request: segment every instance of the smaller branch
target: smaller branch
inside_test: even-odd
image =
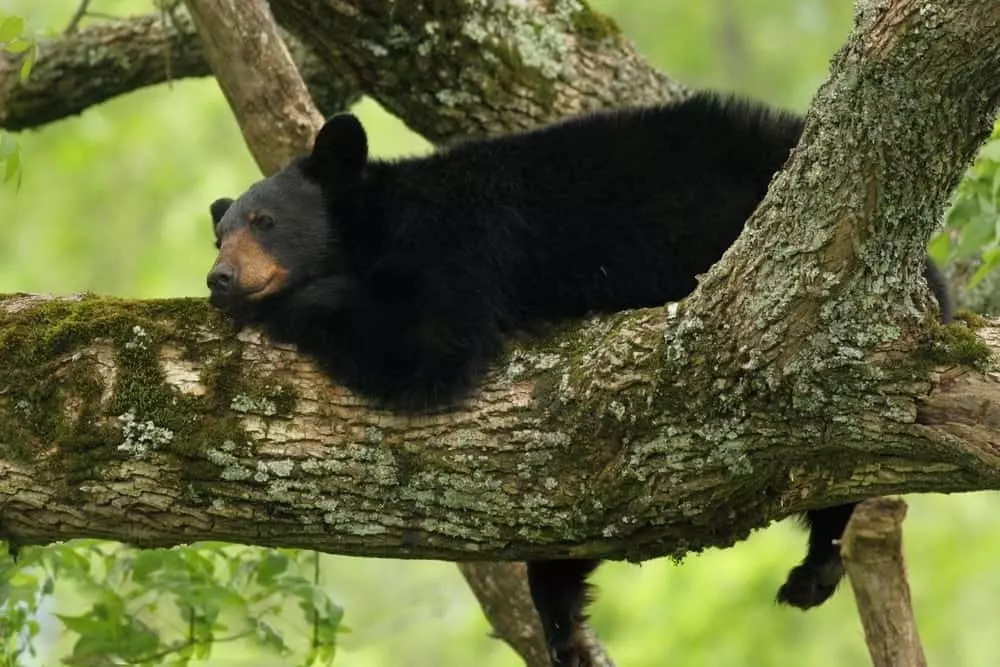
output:
[[[40,43],[41,55],[28,81],[22,83],[19,75],[20,61],[14,56],[0,54],[0,129],[16,131],[38,127],[82,112],[88,108],[137,89],[185,78],[212,76],[199,39],[186,12],[177,12],[166,25],[161,14],[150,14],[126,18],[110,17],[111,21],[84,26],[72,34]],[[317,105],[325,116],[345,108],[358,99],[359,93],[344,77],[287,33],[282,33],[287,45]],[[100,14],[89,10],[87,18],[97,18]]]
[[[82,0],[81,4],[78,7],[74,14],[71,18],[63,34],[70,34],[75,32],[80,22],[87,14],[88,8],[92,0]]]
[[[478,601],[495,634],[521,656],[527,667],[549,667],[550,663],[543,637],[542,629],[530,596],[524,564],[511,562],[459,562],[458,567]],[[585,661],[581,667],[614,667],[614,663],[592,629],[586,623],[578,630],[577,641],[585,657]]]
[[[896,498],[873,498],[862,503],[856,508],[845,532],[841,548],[846,570],[852,585],[872,661],[873,667],[926,667],[926,661],[916,627],[902,552],[902,522],[906,514],[906,506],[903,500]]]
[[[528,590],[524,564],[509,562],[470,562],[458,563],[458,567],[478,601],[496,636],[510,646],[524,661],[526,667],[549,667],[550,664],[540,624]]]
[[[265,174],[274,173],[302,152],[302,145],[308,146],[324,120],[316,108],[264,0],[185,0],[204,47],[205,56],[240,126],[246,142],[258,165]]]

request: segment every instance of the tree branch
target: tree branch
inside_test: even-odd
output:
[[[789,412],[786,403],[759,407],[758,430],[736,441],[711,436],[723,426],[709,416],[694,428],[689,423],[690,401],[655,399],[663,332],[678,326],[657,309],[610,317],[514,350],[488,379],[482,392],[461,408],[414,418],[374,411],[325,379],[293,350],[267,345],[252,330],[234,336],[202,300],[130,301],[96,298],[73,301],[14,296],[0,303],[0,379],[0,506],[3,537],[22,543],[46,543],[78,537],[117,539],[143,546],[164,546],[206,539],[307,548],[344,554],[457,560],[529,560],[566,556],[641,559],[731,544],[756,528],[794,512],[890,493],[1000,488],[1000,411],[982,409],[1000,404],[1000,382],[988,373],[958,368],[938,371],[935,385],[909,387],[931,408],[959,404],[945,423],[900,422],[881,408],[881,397],[867,396],[866,409],[832,424],[824,417],[827,437],[816,438],[818,422]],[[989,327],[981,333],[996,351],[1000,329]],[[865,440],[855,439],[859,423],[865,426]]]
[[[431,140],[536,125],[581,110],[670,101],[684,95],[684,89],[648,65],[608,19],[582,6],[570,11],[560,2],[550,9],[540,0],[472,8],[458,0],[432,7],[415,6],[399,13],[385,2],[348,1],[325,3],[270,3],[280,23],[321,49],[315,52],[283,34],[315,101],[325,116],[342,109],[355,91],[371,92]],[[43,44],[42,55],[26,85],[20,85],[16,60],[0,55],[0,129],[17,130],[41,126],[138,88],[167,81],[166,48],[170,44],[170,74],[174,78],[206,76],[211,74],[189,18],[179,12],[177,26],[163,26],[158,15],[141,16],[88,28]]]
[[[588,110],[674,101],[685,95],[686,90],[647,64],[613,22],[576,0],[526,0],[515,3],[474,3],[461,0],[409,4],[402,10],[394,0],[273,0],[270,5],[278,22],[351,77],[365,91],[427,139],[436,142],[458,135],[483,135],[528,128]]]
[[[264,2],[238,0],[185,0],[205,49],[206,57],[237,120],[251,152],[264,174],[273,173],[303,152],[303,146],[308,146],[323,119],[314,106]]]
[[[855,509],[844,535],[841,549],[847,573],[851,582],[874,667],[926,667],[926,661],[917,631],[911,603],[902,550],[902,523],[906,513],[906,504],[899,498],[878,498],[863,502]]]
[[[530,596],[523,563],[475,562],[458,563],[460,571],[478,600],[487,619],[498,637],[504,641],[524,659],[526,667],[550,667],[550,662],[541,627]]]
[[[211,72],[191,20],[185,12],[177,12],[173,22],[163,25],[161,15],[143,15],[119,21],[98,24],[41,44],[41,56],[27,82],[20,82],[19,63],[14,55],[0,54],[0,128],[13,131],[34,128],[80,113],[90,107],[140,88],[179,79],[209,76]],[[343,109],[358,99],[356,88],[351,88],[334,71],[286,33],[286,42],[317,105],[326,116]]]
[[[476,397],[463,407],[414,419],[371,411],[340,388],[331,387],[292,351],[263,345],[252,332],[233,338],[201,302],[43,302],[33,298],[7,299],[0,325],[0,532],[23,543],[103,536],[149,546],[212,539],[306,547],[341,553],[453,559],[527,559],[566,556],[638,559],[731,543],[753,528],[793,512],[894,492],[971,490],[1000,487],[997,378],[954,362],[966,348],[981,365],[987,358],[971,337],[960,338],[936,365],[916,355],[933,348],[915,315],[926,297],[913,292],[918,255],[934,214],[984,133],[989,113],[996,108],[1000,10],[993,1],[894,2],[862,5],[860,24],[815,105],[802,145],[735,247],[676,314],[653,310],[608,317],[511,350]],[[493,3],[475,15],[458,1],[393,13],[389,2],[272,0],[273,11],[311,46],[431,139],[530,126],[578,109],[668,99],[675,90],[627,51],[614,31],[585,29],[564,2]],[[996,351],[997,328],[976,332]]]

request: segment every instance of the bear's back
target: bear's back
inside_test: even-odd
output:
[[[426,158],[392,164],[395,177],[407,193],[420,193],[423,206],[414,207],[407,196],[401,218],[422,210],[426,218],[409,222],[424,229],[437,253],[444,246],[446,255],[433,258],[470,274],[468,284],[502,285],[513,312],[507,314],[514,324],[658,305],[687,296],[695,287],[695,276],[710,267],[734,241],[802,132],[799,118],[739,100],[700,94],[685,101],[664,107],[624,110],[582,116],[533,131],[459,143]],[[476,281],[476,273],[491,273],[486,280]]]

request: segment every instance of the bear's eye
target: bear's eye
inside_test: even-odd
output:
[[[272,216],[265,214],[258,214],[250,218],[250,224],[252,228],[260,230],[266,230],[272,228],[274,225],[274,219]]]

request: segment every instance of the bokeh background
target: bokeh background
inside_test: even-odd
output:
[[[93,292],[139,298],[205,295],[204,275],[214,256],[207,206],[215,197],[238,194],[259,176],[214,80],[197,80],[135,92],[71,119],[19,135],[25,166],[22,188],[0,187],[0,292]],[[786,521],[762,531],[731,549],[692,555],[679,564],[664,559],[641,565],[607,564],[595,576],[599,592],[592,622],[621,667],[702,666],[706,665],[842,667],[869,663],[849,589],[843,589],[828,605],[807,614],[775,606],[773,596],[785,574],[803,556],[805,536]],[[802,112],[825,77],[829,60],[850,31],[852,3],[841,0],[593,0],[592,5],[612,15],[648,58],[685,85],[733,90]],[[353,667],[392,665],[512,667],[521,664],[510,649],[487,636],[490,629],[454,566],[446,563],[322,557],[322,584],[345,609],[350,632],[343,637],[335,664]],[[993,534],[1000,494],[970,494],[961,496],[911,497],[906,544],[914,602],[930,665],[996,666],[993,632],[999,630],[1000,532]],[[429,145],[369,99],[355,109],[371,133],[373,153],[383,157],[429,151]],[[0,0],[0,9],[26,17],[34,29],[60,31],[76,6],[75,0]],[[217,647],[207,665],[295,664],[237,643]],[[74,639],[46,621],[37,664],[52,665]],[[152,0],[94,0],[92,10],[118,15],[152,11]],[[58,587],[47,614],[79,608],[85,601],[81,591]]]

